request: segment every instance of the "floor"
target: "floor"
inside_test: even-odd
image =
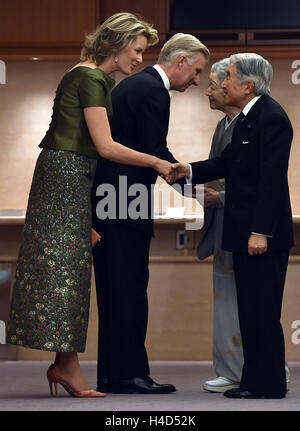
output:
[[[48,383],[46,379],[47,362],[0,361],[0,411],[57,411],[103,411],[108,412],[141,411],[166,411],[170,412],[207,411],[300,411],[300,363],[289,363],[291,375],[291,387],[286,398],[279,400],[236,400],[228,399],[221,394],[210,393],[203,390],[202,385],[205,380],[214,377],[212,362],[151,362],[151,376],[160,383],[173,383],[177,389],[177,393],[162,395],[142,395],[136,394],[130,395],[108,394],[107,398],[89,399],[78,399],[70,397],[59,385],[59,398],[51,398]],[[92,361],[81,362],[82,368],[91,386],[95,389],[96,375],[96,363]]]

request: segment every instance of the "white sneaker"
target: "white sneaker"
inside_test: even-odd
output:
[[[228,390],[236,388],[239,388],[239,382],[235,382],[225,377],[217,377],[217,378],[205,382],[203,386],[203,389],[207,390],[207,391],[219,393],[223,393]]]

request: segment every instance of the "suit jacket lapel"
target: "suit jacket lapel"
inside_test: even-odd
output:
[[[262,95],[256,102],[252,107],[246,116],[241,127],[240,128],[240,133],[246,133],[251,132],[251,129],[253,126],[257,121],[258,116],[259,116],[264,104],[266,100],[269,96],[265,95]]]
[[[241,123],[237,123],[234,129],[232,139],[232,149],[238,147],[242,139],[244,139],[252,133],[252,130],[255,125],[260,114],[263,109],[266,99],[271,96],[266,95],[262,95],[256,102],[252,107]]]

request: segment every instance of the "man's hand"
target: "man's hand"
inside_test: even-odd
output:
[[[190,169],[189,165],[190,164],[177,162],[177,163],[170,164],[170,162],[167,168],[169,170],[163,173],[157,167],[157,169],[160,173],[162,178],[163,178],[170,184],[172,184],[178,180],[184,177],[189,177],[190,175]]]
[[[167,183],[171,184],[176,181],[177,174],[176,173],[176,168],[179,163],[172,164],[169,162],[165,160],[161,159],[157,159],[156,165],[155,169],[158,171],[162,178],[164,178]]]
[[[248,251],[249,255],[257,255],[262,254],[266,252],[268,247],[267,238],[266,236],[251,234],[248,241]]]
[[[174,171],[176,177],[175,181],[176,181],[182,178],[187,177],[187,178],[190,177],[190,167],[188,163],[183,163],[179,162],[174,164],[173,163]]]
[[[219,193],[214,189],[212,187],[204,186],[204,206],[207,207],[218,205],[222,203],[222,202],[219,196]]]

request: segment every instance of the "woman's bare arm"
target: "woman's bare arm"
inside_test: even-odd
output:
[[[102,157],[120,163],[145,167],[150,167],[158,171],[168,182],[172,182],[174,170],[173,165],[167,161],[158,158],[154,156],[133,150],[112,140],[111,132],[106,110],[104,107],[88,107],[84,109],[84,115],[91,137],[98,152]]]

